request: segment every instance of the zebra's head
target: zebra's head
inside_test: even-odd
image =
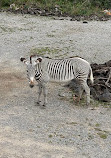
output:
[[[34,83],[35,73],[35,63],[32,63],[31,57],[30,56],[30,61],[28,61],[24,58],[21,57],[20,60],[22,62],[25,64],[26,64],[27,70],[26,69],[27,73],[27,77],[29,80],[29,85],[32,89],[34,87]]]

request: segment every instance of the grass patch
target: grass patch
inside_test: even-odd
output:
[[[11,28],[0,26],[0,29],[4,32],[14,32],[14,30],[15,29]]]
[[[70,125],[74,125],[74,126],[78,124],[77,122],[66,122],[66,124]]]
[[[103,101],[94,100],[92,103],[93,107],[97,107],[101,106],[105,108],[111,108],[111,103],[109,102],[101,102]]]
[[[93,128],[97,131],[103,131],[99,128]]]
[[[106,139],[107,139],[107,134],[100,132],[96,133],[101,137],[99,138]]]
[[[100,137],[101,138],[103,139],[107,139],[107,137],[109,133],[108,131],[102,130],[98,127],[95,127],[97,128],[93,128],[97,131],[97,133]],[[101,125],[97,124],[95,125],[99,126]]]
[[[52,138],[54,136],[51,134],[50,133],[49,138]]]
[[[51,34],[47,34],[47,37],[51,38],[55,36]]]
[[[94,126],[99,127],[100,127],[100,124],[98,123]]]
[[[59,58],[59,54],[60,50],[58,49],[46,47],[42,47],[44,48],[34,48],[30,50],[30,55],[43,55],[41,56],[48,55],[52,55],[50,56],[56,55],[57,57],[57,54]]]
[[[4,27],[0,26],[0,27],[3,32],[7,32],[7,29]]]

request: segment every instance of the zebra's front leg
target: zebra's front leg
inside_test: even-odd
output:
[[[43,87],[43,91],[44,101],[43,106],[46,106],[47,102],[47,91],[46,84],[44,84]]]
[[[40,99],[42,91],[42,85],[41,84],[38,85],[39,87],[38,95],[37,104],[40,104]]]

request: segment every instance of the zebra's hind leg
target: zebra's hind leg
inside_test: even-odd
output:
[[[40,102],[40,99],[42,91],[42,85],[40,84],[38,84],[39,88],[38,95],[37,103],[39,106]]]
[[[83,91],[84,89],[86,94],[86,100],[87,98],[86,104],[87,106],[90,105],[90,90],[89,86],[88,86],[86,81],[85,80],[82,84]]]
[[[80,99],[81,99],[83,93],[83,89],[80,82],[78,80],[77,84],[76,91],[75,89],[76,95],[78,97],[73,96],[75,97],[73,98],[76,103],[80,103]]]
[[[83,93],[83,89],[81,85],[80,87],[79,85],[78,92],[77,102],[80,103],[80,99],[81,99]]]

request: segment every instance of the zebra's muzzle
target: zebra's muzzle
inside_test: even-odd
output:
[[[32,82],[29,83],[30,88],[33,88],[34,87],[34,83]]]
[[[29,85],[31,89],[32,88],[35,86],[32,84]]]

